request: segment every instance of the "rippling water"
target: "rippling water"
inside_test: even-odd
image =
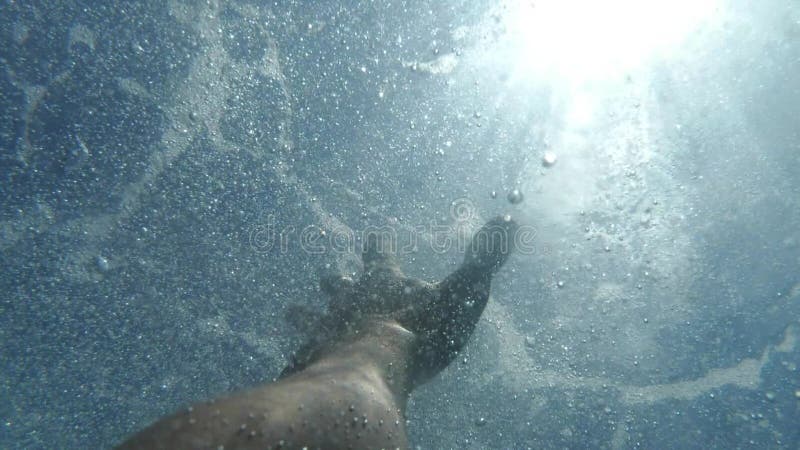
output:
[[[368,226],[387,226],[401,239],[401,258],[408,274],[431,280],[442,278],[461,259],[457,246],[441,247],[441,240],[467,236],[488,217],[508,213],[536,234],[497,277],[489,307],[464,355],[438,378],[412,394],[408,417],[410,438],[418,448],[798,448],[800,444],[800,322],[800,126],[800,8],[792,0],[687,2],[577,1],[256,2],[243,0],[108,2],[6,0],[0,7],[0,399],[0,448],[108,448],[163,414],[200,400],[274,378],[303,339],[283,315],[293,303],[322,312],[326,303],[316,284],[323,273],[360,271],[356,236]]]

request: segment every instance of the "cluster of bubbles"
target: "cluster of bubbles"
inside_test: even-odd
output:
[[[524,200],[524,196],[520,190],[515,188],[510,191],[507,195],[507,200],[512,204],[519,204]],[[490,191],[490,196],[493,200],[498,197],[497,191]]]
[[[507,197],[508,202],[514,205],[522,203],[524,199],[524,195],[518,188],[514,188],[508,192]],[[557,155],[553,152],[548,150],[543,153],[542,158],[542,165],[547,168],[551,167],[556,164],[557,160]],[[491,191],[489,196],[493,199],[497,198],[498,195],[496,191]]]

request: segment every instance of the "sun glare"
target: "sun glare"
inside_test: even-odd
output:
[[[530,71],[575,79],[595,79],[615,74],[647,61],[651,56],[672,50],[699,28],[703,22],[713,16],[720,0],[607,0],[603,1],[585,0],[514,0],[506,10],[505,25],[519,70]]]

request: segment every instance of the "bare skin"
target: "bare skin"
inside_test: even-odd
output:
[[[367,239],[363,251],[364,274],[358,282],[339,276],[323,279],[322,288],[331,298],[328,314],[319,321],[316,334],[296,355],[277,381],[210,402],[195,405],[155,423],[123,443],[118,449],[391,449],[408,447],[404,417],[409,393],[445,368],[468,341],[488,300],[492,276],[506,261],[511,251],[516,223],[497,217],[486,224],[474,237],[461,266],[452,274],[437,284],[406,277],[401,271],[393,255],[381,248],[381,239]]]

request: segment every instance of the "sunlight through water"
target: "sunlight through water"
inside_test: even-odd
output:
[[[576,0],[525,0],[508,3],[504,21],[510,40],[517,53],[515,58],[516,70],[524,74],[539,73],[581,81],[611,76],[646,62],[649,58],[660,53],[668,53],[678,47],[683,40],[694,32],[717,11],[719,0],[616,0],[598,1]]]

